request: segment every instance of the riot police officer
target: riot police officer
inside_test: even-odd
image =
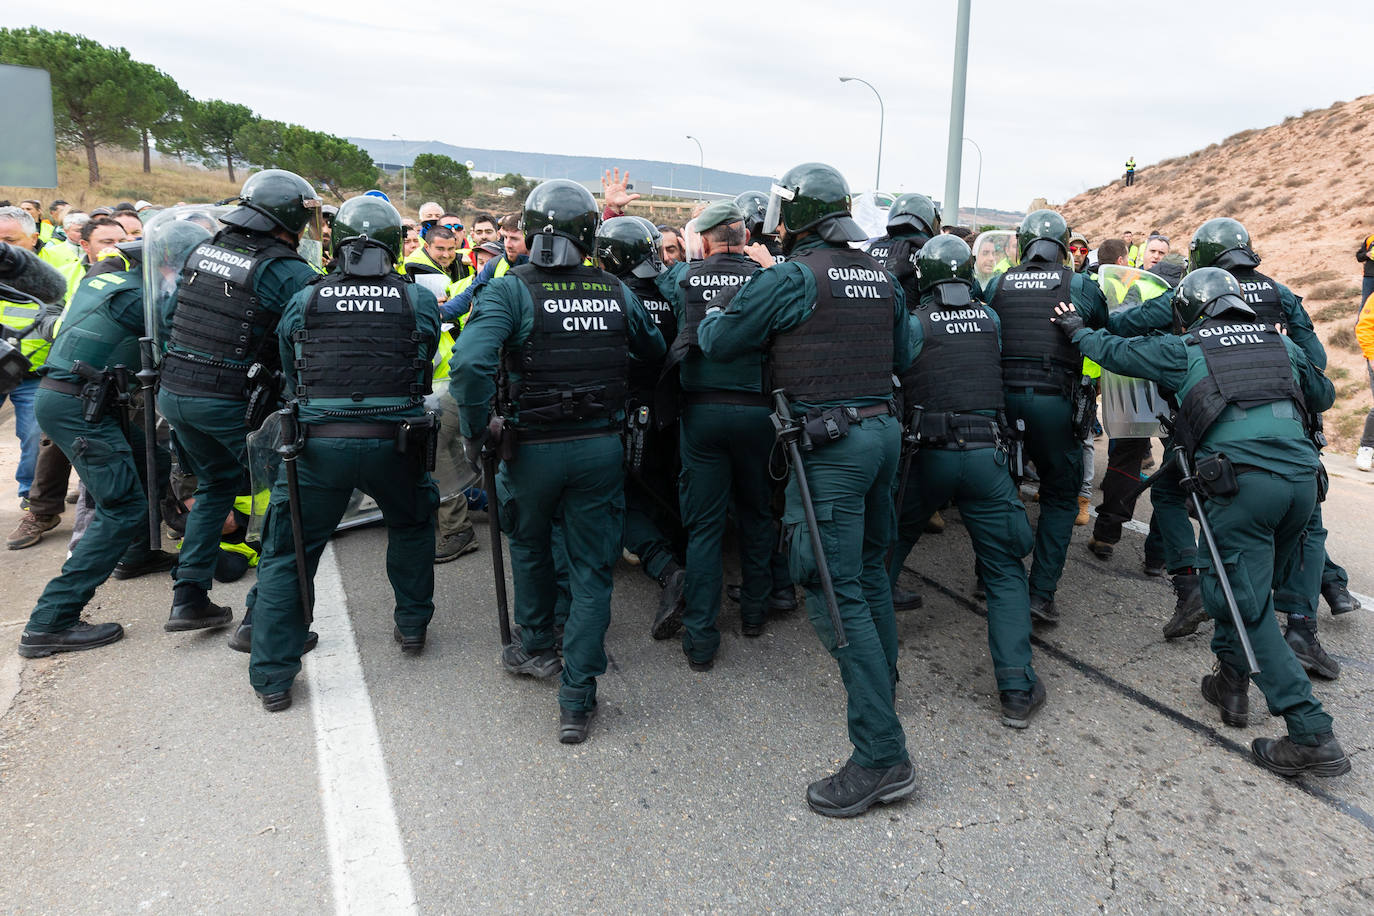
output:
[[[940,214],[934,203],[927,196],[917,193],[908,193],[898,197],[890,207],[886,227],[886,234],[872,241],[867,248],[867,252],[886,267],[902,284],[909,303],[915,303],[919,297],[914,270],[915,255],[925,243],[942,232]]]
[[[679,333],[668,354],[665,376],[676,373],[681,390],[681,455],[680,500],[683,523],[688,533],[682,647],[690,667],[698,672],[711,669],[721,638],[717,625],[722,591],[721,553],[728,508],[733,507],[738,527],[742,581],[740,593],[741,630],[746,637],[759,637],[765,630],[768,600],[775,587],[770,560],[774,543],[767,458],[774,436],[764,378],[764,341],[728,359],[708,359],[697,343],[697,329],[704,316],[738,291],[760,266],[743,252],[747,242],[746,215],[733,201],[717,201],[705,208],[694,220],[707,256],[701,261],[675,263],[657,279],[658,287],[679,313]]]
[[[1260,672],[1252,676],[1264,694],[1271,713],[1285,717],[1289,735],[1281,739],[1260,738],[1251,743],[1254,761],[1280,775],[1336,776],[1350,770],[1350,762],[1332,732],[1332,719],[1313,695],[1308,677],[1278,630],[1272,589],[1301,558],[1299,544],[1319,498],[1320,458],[1312,437],[1314,417],[1332,404],[1335,389],[1292,340],[1280,334],[1274,324],[1259,319],[1243,298],[1241,286],[1227,272],[1214,267],[1196,269],[1183,279],[1173,299],[1180,335],[1126,339],[1086,328],[1071,307],[1061,304],[1054,322],[1090,359],[1119,374],[1150,379],[1177,395],[1179,404],[1174,433],[1191,459],[1206,498],[1205,510],[1217,543],[1218,557],[1199,550],[1203,602],[1216,624],[1211,646],[1218,659],[1214,674],[1202,678],[1202,696],[1219,709],[1224,723],[1242,728],[1247,722],[1250,675],[1219,579],[1227,576]]]
[[[85,605],[121,562],[136,554],[149,566],[149,554],[166,570],[176,557],[149,549],[146,487],[158,484],[145,478],[143,425],[130,421],[136,380],[132,371],[140,364],[139,339],[145,335],[142,272],[142,241],[119,245],[119,256],[106,260],[80,283],[48,355],[36,402],[36,415],[44,431],[69,459],[95,501],[95,516],[56,578],[50,581],[36,604],[20,640],[19,653],[30,658],[101,647],[122,639],[123,629],[117,622],[90,624],[79,617]],[[159,255],[184,257],[193,246],[209,238],[209,232],[185,221],[172,226],[159,243],[169,249]],[[169,469],[164,463],[159,469],[159,477]]]
[[[661,586],[660,605],[649,632],[654,639],[667,639],[678,631],[685,606],[683,592],[686,575],[676,553],[684,539],[677,507],[677,435],[672,423],[659,428],[652,415],[654,392],[663,360],[634,360],[630,367],[627,413],[628,466],[624,549],[639,558],[642,571]],[[665,341],[676,339],[677,319],[671,305],[659,291],[654,279],[664,270],[659,250],[661,235],[653,224],[640,217],[622,216],[605,220],[596,232],[596,257],[601,267],[621,280],[636,295]]]
[[[849,737],[855,751],[841,770],[808,786],[807,800],[812,809],[825,816],[854,817],[879,802],[891,802],[914,792],[915,775],[895,708],[897,633],[885,560],[894,537],[893,486],[898,460],[900,430],[892,399],[891,373],[907,369],[910,349],[905,299],[899,284],[872,257],[849,246],[867,236],[851,217],[849,187],[837,169],[818,163],[805,163],[786,172],[773,192],[769,214],[781,220],[781,239],[788,261],[756,273],[725,309],[709,313],[699,324],[697,339],[708,360],[727,361],[752,352],[760,341],[772,340],[770,361],[774,382],[792,415],[806,420],[814,450],[801,453],[825,557],[815,555],[796,468],[788,485],[785,521],[794,580],[806,589],[808,615],[820,639],[838,663],[848,696]],[[822,561],[833,584],[833,600],[847,645],[834,628],[820,571]]]
[[[1002,724],[1024,729],[1047,696],[1031,665],[1031,624],[1026,573],[1021,559],[1032,549],[1032,535],[1026,512],[1009,472],[999,331],[995,313],[972,299],[972,254],[967,244],[953,235],[941,235],[925,243],[915,257],[914,272],[920,299],[911,316],[913,363],[900,377],[917,450],[910,464],[890,571],[894,588],[906,556],[916,543],[932,511],[951,500],[957,504],[973,544],[987,598],[988,638],[1001,704]]]
[[[776,234],[764,231],[764,220],[767,210],[769,195],[758,191],[746,191],[736,196],[734,203],[745,213],[745,224],[751,244],[760,244],[775,261],[786,259]]]
[[[534,187],[525,202],[522,223],[530,260],[484,286],[451,358],[451,390],[460,404],[463,433],[473,449],[486,436],[493,397],[502,420],[498,445],[503,457],[493,490],[510,547],[520,639],[502,649],[502,665],[511,673],[544,678],[560,672],[560,742],[584,742],[597,704],[596,678],[606,670],[604,637],[609,621],[613,566],[621,552],[624,500],[622,430],[630,357],[661,359],[664,341],[636,295],[612,275],[582,264],[595,250],[600,211],[590,192],[576,182],[557,178]],[[555,650],[556,569],[552,543],[556,518],[565,540],[572,600],[564,632],[562,663]]]
[[[1275,324],[1282,323],[1291,339],[1298,344],[1316,368],[1325,370],[1326,352],[1300,299],[1290,288],[1257,270],[1261,258],[1252,249],[1249,233],[1240,222],[1226,217],[1207,220],[1197,229],[1189,245],[1190,269],[1213,266],[1226,270],[1239,282],[1245,299],[1260,320]],[[1318,594],[1325,595],[1334,615],[1355,610],[1359,605],[1348,591],[1346,571],[1331,560],[1326,550],[1326,533],[1318,504],[1310,523],[1303,551],[1304,560],[1294,568],[1292,580],[1277,585],[1275,592],[1275,610],[1288,616],[1286,639],[1306,670],[1328,679],[1339,676],[1339,663],[1324,650],[1317,636]]]
[[[386,568],[395,598],[393,637],[405,654],[422,653],[433,609],[433,538],[439,490],[426,470],[437,416],[423,407],[441,326],[435,295],[395,270],[403,239],[400,215],[388,201],[367,194],[345,201],[335,218],[332,235],[333,258],[329,274],[315,280],[288,301],[277,326],[278,350],[295,421],[284,425],[288,448],[296,443],[299,504],[289,501],[290,479],[278,474],[266,516],[257,584],[247,601],[253,617],[249,679],[267,712],[281,711],[291,706],[291,690],[307,640],[309,606],[302,606],[300,574],[312,580],[321,555],[357,488],[376,499],[388,534]],[[292,527],[299,524],[303,557],[298,557]]]
[[[242,186],[238,207],[220,218],[226,227],[191,252],[182,270],[177,293],[164,320],[171,328],[162,363],[158,406],[172,427],[197,486],[182,545],[167,630],[183,630],[226,625],[232,618],[232,610],[209,601],[221,530],[247,472],[245,438],[277,404],[272,382],[280,372],[276,335],[278,320],[287,302],[318,274],[295,250],[303,232],[319,212],[320,199],[308,182],[291,172],[271,169],[253,174]],[[247,614],[230,644],[243,652],[248,649],[250,618]],[[247,378],[254,364],[259,366],[253,383]],[[246,416],[251,402],[259,415]],[[256,398],[249,389],[263,388]]]
[[[1082,356],[1047,323],[1059,301],[1072,301],[1090,327],[1102,327],[1107,319],[1107,302],[1091,280],[1067,267],[1069,228],[1061,215],[1051,210],[1036,210],[1026,216],[1016,232],[1020,263],[989,281],[985,299],[999,318],[1002,331],[1002,365],[1008,420],[1015,426],[1024,427],[1025,450],[1040,477],[1039,496],[1040,513],[1036,529],[1034,556],[1029,579],[1031,615],[1038,620],[1052,624],[1060,619],[1054,598],[1072,536],[1082,475],[1082,441],[1091,418],[1091,389],[1082,384]]]

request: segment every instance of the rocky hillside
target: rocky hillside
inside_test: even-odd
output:
[[[1196,226],[1215,216],[1235,217],[1247,227],[1263,260],[1261,270],[1284,282],[1303,298],[1327,345],[1330,361],[1328,372],[1337,388],[1338,403],[1327,415],[1327,428],[1334,447],[1353,451],[1371,397],[1363,360],[1353,337],[1353,322],[1359,306],[1360,268],[1352,256],[1359,240],[1374,232],[1374,94],[1291,117],[1271,127],[1243,131],[1193,153],[1138,169],[1134,186],[1127,189],[1121,181],[1080,194],[1059,207],[1074,228],[1084,233],[1093,245],[1129,229],[1140,239],[1157,229],[1170,238],[1175,251],[1184,251]]]

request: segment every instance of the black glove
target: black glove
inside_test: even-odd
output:
[[[1056,308],[1052,321],[1071,342],[1077,331],[1086,327],[1081,317],[1073,306],[1061,302]]]

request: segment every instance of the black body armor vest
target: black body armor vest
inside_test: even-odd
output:
[[[1035,263],[1013,267],[1002,275],[989,306],[999,315],[1002,331],[1002,368],[1005,386],[1012,388],[1030,387],[1037,390],[1068,394],[1081,374],[1082,357],[1077,348],[1051,322],[1057,303],[1070,301],[1073,270],[1059,265]]]
[[[168,349],[162,370],[161,383],[178,394],[234,399],[244,398],[245,372],[253,361],[260,361],[272,372],[280,368],[275,336],[279,315],[261,305],[254,291],[253,278],[261,263],[273,258],[300,258],[295,250],[270,236],[227,230],[193,249],[182,268]]]
[[[670,343],[677,337],[677,318],[670,303],[664,299],[654,280],[632,276],[624,282],[636,295],[666,342]],[[647,401],[656,385],[663,366],[664,359],[652,361],[637,359],[630,362],[629,389]]]
[[[685,339],[695,348],[697,344],[697,328],[709,308],[721,305],[741,287],[759,267],[755,262],[742,256],[729,254],[716,254],[702,261],[692,262],[688,267],[680,284],[684,294],[684,324],[682,330]]]
[[[315,283],[304,313],[304,326],[293,333],[292,340],[296,347],[297,395],[303,403],[331,399],[346,399],[357,406],[383,399],[408,399],[419,402],[428,391],[429,361],[420,356],[419,339],[407,281],[399,275],[380,277],[355,277],[333,272]]]
[[[1287,322],[1287,317],[1284,311],[1278,288],[1278,283],[1271,278],[1252,269],[1238,269],[1230,271],[1240,285],[1244,299],[1254,312],[1259,321],[1273,325]]]
[[[1003,410],[1004,404],[1001,358],[997,328],[992,317],[977,302],[967,306],[951,308],[934,305],[918,308],[915,313],[922,326],[923,338],[921,353],[901,378],[906,399],[910,404],[923,406],[927,415],[945,412],[961,413],[982,410]]]
[[[809,318],[797,327],[774,338],[772,345],[773,386],[785,389],[791,400],[811,403],[891,396],[892,390],[894,296],[890,278],[880,264],[863,252],[846,248],[817,247],[795,254],[792,260],[809,270],[815,279],[818,296]]]
[[[622,408],[627,392],[629,355],[626,305],[618,278],[597,268],[581,267],[551,270],[526,263],[509,271],[525,285],[533,301],[534,313],[531,334],[519,351],[504,351],[505,398],[521,426],[603,419],[609,423]]]
[[[1186,392],[1179,407],[1175,429],[1189,451],[1196,450],[1210,428],[1231,404],[1244,409],[1291,399],[1304,426],[1308,423],[1303,396],[1294,379],[1291,361],[1281,336],[1272,324],[1224,316],[1206,319],[1189,331],[1189,344],[1200,348],[1206,363],[1207,375]]]

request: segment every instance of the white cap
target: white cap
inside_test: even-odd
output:
[[[135,210],[140,211],[153,206],[149,201],[139,199],[135,204]]]

